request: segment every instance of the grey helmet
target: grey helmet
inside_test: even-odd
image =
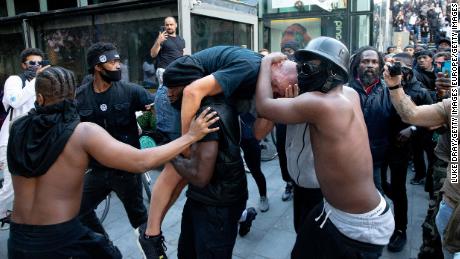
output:
[[[325,59],[335,65],[339,69],[333,69],[338,72],[340,73],[334,74],[330,74],[330,80],[339,80],[344,82],[348,82],[348,67],[350,55],[348,50],[346,46],[341,42],[333,38],[329,37],[319,37],[310,41],[307,46],[303,49],[299,50],[295,52],[295,58],[297,62],[308,61],[314,59]]]

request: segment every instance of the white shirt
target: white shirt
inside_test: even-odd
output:
[[[27,113],[34,107],[35,97],[35,79],[25,82],[25,86],[26,87],[22,88],[22,81],[20,77],[16,75],[13,75],[8,78],[5,83],[4,88],[4,95],[2,101],[4,107],[7,112],[10,106],[13,108],[12,113],[12,120]],[[6,146],[8,143],[9,132],[10,118],[10,112],[6,117],[0,131],[0,146]]]

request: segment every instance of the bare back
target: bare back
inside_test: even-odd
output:
[[[69,139],[63,151],[55,162],[45,174],[39,177],[33,178],[28,178],[12,175],[13,186],[15,191],[12,220],[17,223],[22,223],[36,225],[44,225],[55,224],[67,221],[77,216],[80,206],[82,196],[83,180],[85,170],[88,166],[89,158],[88,154],[83,148],[81,141],[81,136],[82,128],[80,124]]]
[[[368,139],[367,131],[357,94],[351,89],[347,87],[337,87],[324,96],[326,105],[322,119],[316,121],[311,128],[311,140],[317,177],[326,200],[336,208],[349,213],[363,213],[374,209],[380,201],[373,179],[372,159]]]

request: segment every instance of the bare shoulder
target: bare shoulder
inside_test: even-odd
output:
[[[82,122],[77,125],[71,138],[74,138],[83,144],[87,141],[91,139],[92,137],[96,137],[104,133],[105,132],[103,128],[98,125],[94,123],[88,122]]]

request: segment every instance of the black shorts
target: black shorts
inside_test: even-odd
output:
[[[63,223],[52,225],[31,225],[11,223],[10,228],[10,235],[8,241],[8,259],[27,259],[32,258],[36,259],[81,258],[122,258],[120,251],[107,239],[102,235],[93,232],[83,225],[76,218]]]

